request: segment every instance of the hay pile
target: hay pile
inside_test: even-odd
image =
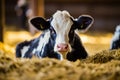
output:
[[[115,50],[109,51],[105,50],[100,52],[95,55],[91,56],[84,60],[78,60],[75,62],[71,62],[66,60],[60,61],[59,60],[46,58],[42,59],[35,58],[29,59],[18,59],[10,57],[3,54],[7,54],[7,53],[0,50],[0,80],[120,80],[120,50]]]
[[[100,52],[95,54],[96,55],[91,56],[84,60],[83,61],[91,63],[104,63],[108,62],[112,60],[120,60],[120,49],[118,50],[110,50],[112,51],[108,50],[104,50]]]

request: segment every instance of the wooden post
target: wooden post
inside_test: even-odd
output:
[[[44,17],[44,0],[30,0],[30,7],[33,11],[33,16],[40,16]]]
[[[3,32],[4,28],[3,30],[5,24],[4,23],[5,19],[5,15],[3,14],[5,14],[4,10],[5,12],[5,6],[3,5],[5,5],[4,1],[6,0],[0,0],[0,14],[1,12],[0,17],[0,41],[3,42],[4,40],[3,39],[4,35],[3,37]]]
[[[44,17],[44,0],[38,0],[38,6],[37,4],[38,9],[36,10],[38,10],[38,14],[36,15]]]
[[[30,9],[32,10],[32,14],[29,18],[30,20],[31,17],[38,16],[44,17],[44,0],[30,0],[29,6],[30,4]],[[34,35],[38,30],[31,25],[29,23],[29,30],[32,35]]]

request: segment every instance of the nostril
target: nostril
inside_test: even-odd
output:
[[[60,48],[60,45],[57,45],[57,48]]]
[[[68,44],[60,43],[61,44],[57,44],[57,50],[60,52],[64,52],[68,51],[69,47],[68,49]]]
[[[64,45],[66,46],[63,48],[67,49],[68,47],[68,45]]]

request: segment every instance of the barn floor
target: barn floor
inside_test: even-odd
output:
[[[87,59],[83,60],[78,60],[75,62],[71,62],[66,60],[60,61],[55,59],[51,59],[47,58],[41,59],[34,58],[30,59],[16,59],[14,56],[14,48],[17,43],[25,40],[25,39],[29,40],[39,35],[31,36],[28,32],[24,31],[14,32],[8,31],[4,34],[6,34],[4,38],[5,38],[4,44],[2,43],[0,43],[0,80],[27,80],[25,79],[32,80],[120,80],[120,50],[114,50],[110,51],[108,50],[109,48],[110,42],[112,35],[111,33],[98,33],[94,34],[89,33],[85,34],[87,35],[81,34],[81,38],[85,47],[88,52],[90,56]],[[8,41],[9,39],[9,43]]]

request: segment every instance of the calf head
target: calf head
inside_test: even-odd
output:
[[[38,29],[43,31],[46,30],[50,30],[51,33],[50,34],[54,41],[54,50],[55,52],[63,54],[63,55],[69,52],[71,52],[72,48],[70,43],[72,42],[74,38],[75,30],[77,29],[81,31],[85,31],[90,27],[93,22],[93,18],[90,16],[86,15],[82,15],[76,19],[75,19],[66,11],[57,11],[50,19],[46,20],[41,17],[36,17],[31,19],[30,22],[30,23]]]

